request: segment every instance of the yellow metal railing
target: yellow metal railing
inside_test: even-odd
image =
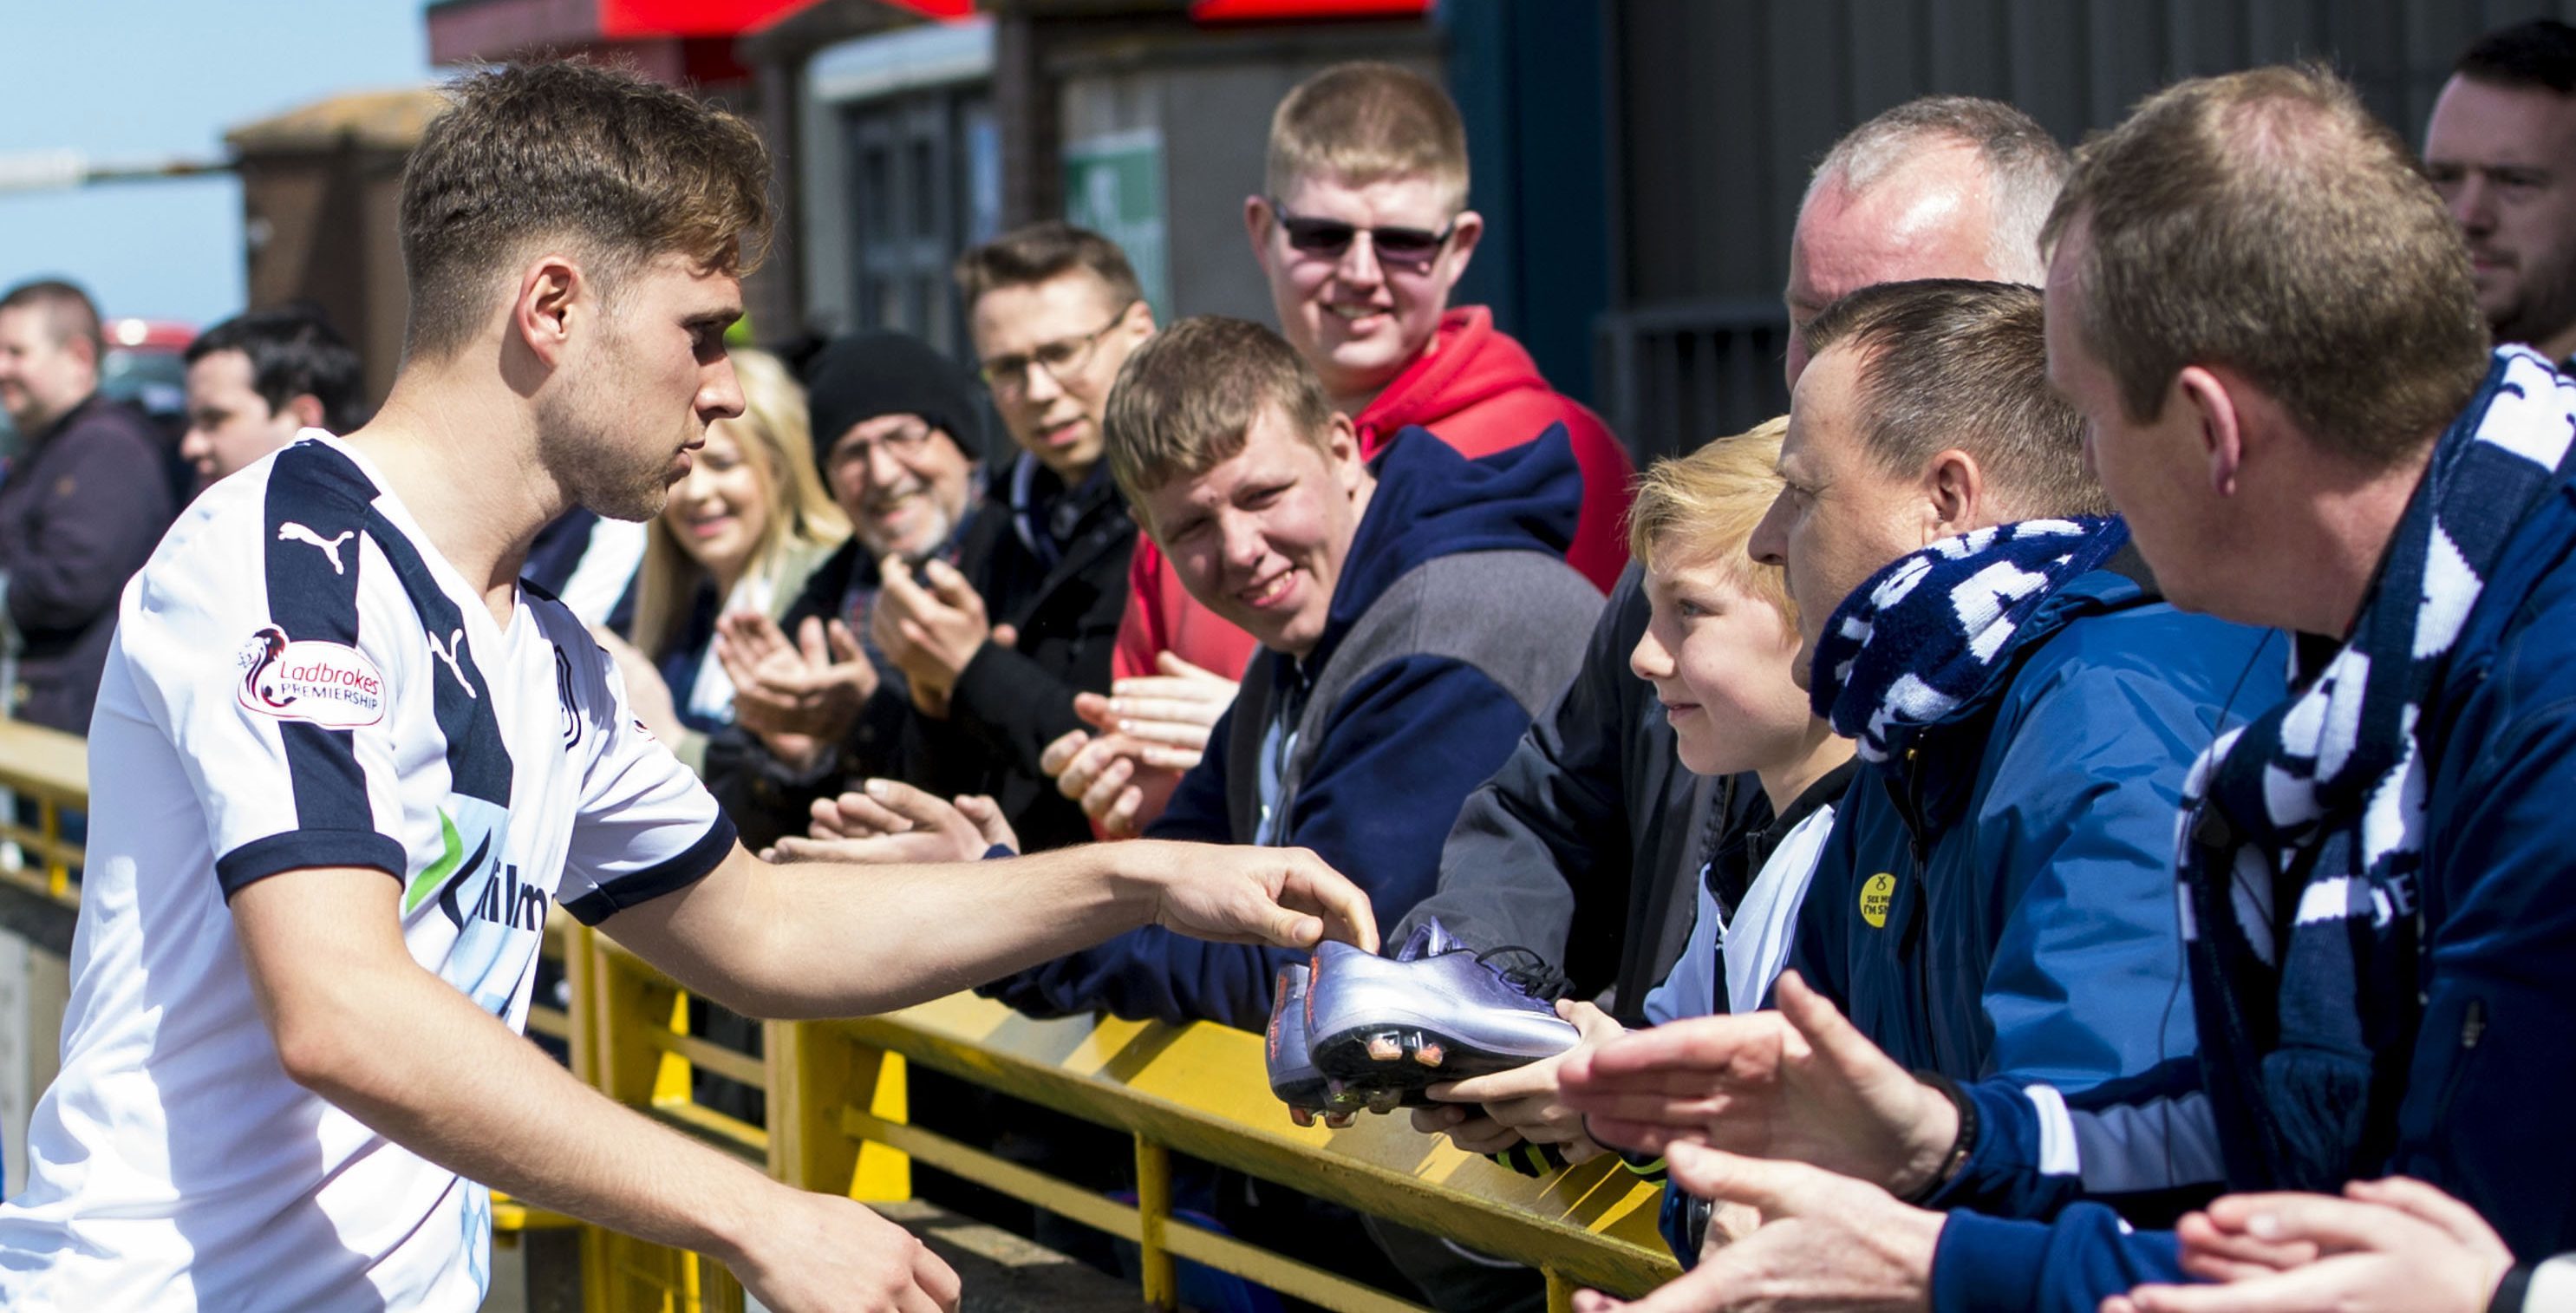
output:
[[[38,815],[33,825],[20,822],[15,807],[0,807],[0,841],[14,846],[22,860],[16,865],[0,862],[0,880],[69,905],[77,905],[71,877],[82,862],[81,846],[64,838],[64,812],[85,808],[87,792],[85,744],[79,737],[0,718],[0,789],[34,805]]]
[[[1528,1264],[1545,1272],[1551,1310],[1565,1310],[1578,1284],[1634,1296],[1676,1272],[1654,1228],[1660,1187],[1640,1182],[1609,1158],[1533,1181],[1411,1129],[1401,1118],[1364,1117],[1348,1128],[1294,1127],[1266,1087],[1259,1036],[1206,1023],[1182,1027],[1108,1019],[1033,1020],[971,995],[953,996],[878,1018],[764,1025],[759,1057],[690,1033],[688,996],[667,977],[604,935],[554,915],[542,952],[563,970],[571,1006],[536,999],[527,1028],[564,1044],[574,1073],[612,1098],[759,1166],[786,1183],[874,1202],[909,1199],[914,1159],[1139,1246],[1145,1303],[1162,1310],[1177,1307],[1176,1259],[1195,1262],[1329,1308],[1365,1313],[1419,1308],[1361,1283],[1192,1224],[1173,1213],[1170,1154],[1182,1153]],[[1137,1202],[1124,1204],[907,1121],[907,1072],[910,1062],[1125,1133],[1135,1142]],[[581,1226],[585,1313],[738,1313],[742,1289],[712,1260]],[[85,763],[78,739],[0,722],[0,784],[42,805],[45,824],[0,830],[37,858],[41,871],[0,872],[0,881],[76,906],[66,873],[80,857],[59,842],[59,809],[86,805]],[[703,1105],[692,1095],[701,1071],[762,1092],[767,1116],[758,1125]],[[495,1226],[504,1233],[581,1224],[559,1215],[496,1199]]]

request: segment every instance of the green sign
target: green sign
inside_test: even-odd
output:
[[[1140,128],[1068,143],[1063,148],[1067,222],[1101,233],[1123,248],[1159,321],[1169,322],[1169,296],[1166,217],[1161,134],[1157,128]]]

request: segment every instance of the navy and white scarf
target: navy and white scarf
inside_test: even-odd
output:
[[[2125,524],[2115,518],[2035,519],[1984,528],[1934,543],[1899,558],[1854,591],[1830,617],[1819,639],[1810,679],[1811,706],[1840,733],[1855,740],[1859,757],[1872,763],[1889,760],[1891,729],[1934,722],[1977,695],[1990,681],[2021,627],[2065,584],[2098,567],[2129,541]]]
[[[2430,773],[2416,737],[2417,722],[2440,688],[2455,643],[2516,524],[2566,469],[2576,422],[2576,385],[2554,374],[2545,359],[2520,348],[2501,350],[2474,402],[2439,440],[2348,639],[2298,695],[2249,724],[2219,737],[2189,772],[2178,849],[2179,888],[2207,1082],[2220,1113],[2234,1185],[2333,1191],[2389,1147],[2367,1142],[2372,1088],[2403,1080],[2403,1043],[2416,1011],[2419,892]]]

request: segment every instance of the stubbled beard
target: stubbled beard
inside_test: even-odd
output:
[[[646,456],[609,433],[597,433],[572,414],[563,414],[538,427],[535,455],[576,506],[610,520],[651,520],[670,499],[670,456]]]
[[[938,502],[934,489],[924,488],[919,495],[928,506],[929,529],[916,544],[900,550],[908,562],[917,565],[926,560],[948,542],[955,529],[956,519]],[[899,548],[871,529],[859,534],[872,557],[880,557]],[[863,517],[859,522],[864,525],[869,522]]]
[[[2526,279],[2516,300],[2491,327],[2496,343],[2539,343],[2576,324],[2576,253],[2567,253],[2549,269],[2526,269],[2539,276]]]

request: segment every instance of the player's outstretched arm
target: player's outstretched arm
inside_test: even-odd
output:
[[[764,862],[739,847],[716,872],[688,888],[616,913],[601,928],[688,987],[748,1015],[778,1018],[860,1015],[890,1010],[973,986],[1150,924],[1208,940],[1308,948],[1327,936],[1376,949],[1377,925],[1365,893],[1306,850],[1137,840],[1084,846],[1004,860],[907,866]]]
[[[852,1200],[794,1190],[616,1104],[581,1084],[534,1046],[413,961],[400,938],[396,882],[375,869],[325,868],[285,872],[241,888],[230,904],[249,977],[286,1074],[396,1143],[442,1166],[524,1200],[659,1243],[692,1248],[725,1262],[772,1310],[925,1312],[956,1307],[955,1274],[908,1233]]]

